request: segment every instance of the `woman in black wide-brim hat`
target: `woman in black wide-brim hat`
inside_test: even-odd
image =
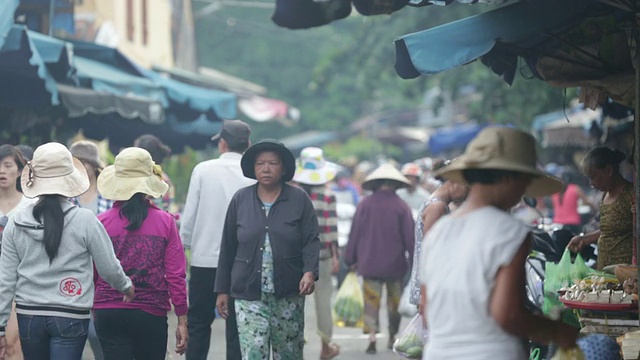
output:
[[[257,358],[268,359],[272,348],[274,358],[293,359],[302,359],[304,340],[304,296],[312,294],[318,276],[319,246],[318,221],[311,201],[303,190],[287,184],[293,177],[295,170],[295,159],[292,153],[282,144],[274,140],[264,140],[251,146],[243,155],[241,164],[244,176],[258,180],[256,184],[240,189],[231,200],[226,217],[214,290],[218,293],[217,308],[220,314],[226,318],[229,312],[229,295],[235,299],[235,309],[243,358]]]

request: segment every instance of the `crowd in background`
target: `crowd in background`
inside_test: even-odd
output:
[[[474,155],[472,143],[460,158],[451,160],[424,158],[400,165],[390,160],[346,166],[327,161],[319,147],[304,148],[298,158],[280,142],[268,139],[252,143],[248,124],[231,119],[213,139],[221,156],[198,164],[192,172],[186,201],[180,214],[172,214],[175,189],[160,165],[172,152],[154,135],[143,135],[116,156],[114,164],[106,167],[94,142],[81,140],[67,146],[55,143],[43,144],[34,150],[24,146],[0,145],[0,224],[3,231],[0,280],[0,348],[5,359],[80,358],[87,338],[96,359],[163,359],[167,350],[167,312],[173,309],[178,319],[175,351],[191,360],[208,358],[212,325],[217,313],[226,320],[227,358],[233,359],[303,358],[305,297],[313,294],[321,345],[320,358],[326,360],[339,356],[340,348],[332,339],[331,298],[349,270],[363,277],[364,332],[369,335],[368,354],[376,354],[381,295],[387,293],[389,349],[399,332],[400,316],[398,308],[403,291],[410,291],[410,302],[436,324],[453,315],[440,290],[441,282],[435,278],[437,260],[427,265],[421,261],[440,252],[453,251],[450,244],[425,243],[434,228],[446,217],[453,227],[446,236],[462,240],[471,237],[470,229],[488,221],[501,220],[505,227],[495,237],[511,234],[509,256],[496,266],[506,267],[519,256],[525,229],[501,211],[510,212],[529,223],[549,221],[569,227],[577,235],[568,246],[576,250],[595,242],[602,248],[598,268],[617,262],[633,263],[629,233],[632,189],[623,164],[624,154],[601,146],[589,152],[581,164],[561,166],[547,164],[544,174],[530,158],[501,159],[509,154]],[[512,343],[512,336],[541,336],[541,329],[557,325],[521,314],[533,327],[526,330],[510,330],[513,325],[496,310],[499,327],[492,328],[485,345],[499,339]],[[490,128],[481,134],[489,140],[500,136],[518,151],[534,152],[529,134],[502,128]],[[448,354],[445,330],[429,345],[434,353]],[[586,214],[591,214],[603,228],[580,236]],[[549,183],[545,191],[532,191],[549,174],[565,180],[562,187]],[[456,225],[458,215],[473,223],[464,234],[451,235]],[[581,171],[601,195],[573,183]],[[530,209],[521,202],[522,195],[538,196],[538,209]],[[567,334],[548,338],[568,347],[576,339]],[[511,289],[504,282],[501,269],[489,285]],[[508,246],[499,242],[480,246],[476,253],[490,255],[490,246]],[[499,209],[480,216],[472,211],[487,207]],[[480,345],[459,351],[496,350]],[[20,342],[20,334],[28,329],[34,336]],[[485,294],[491,307],[503,301]],[[468,164],[492,164],[492,155],[497,165],[473,167]],[[53,295],[44,299],[35,295],[48,292]],[[432,309],[425,305],[427,298],[433,299]],[[435,233],[446,231],[439,224]]]

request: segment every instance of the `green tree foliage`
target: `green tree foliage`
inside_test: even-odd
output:
[[[197,152],[188,147],[187,147],[183,153],[176,155],[174,155],[165,160],[163,164],[163,170],[171,180],[175,189],[175,199],[176,204],[184,204],[187,195],[191,174],[194,168],[199,162],[213,158],[215,158],[219,155],[208,152]]]
[[[355,137],[352,137],[343,144],[334,143],[328,144],[324,147],[325,156],[340,163],[348,162],[353,156],[360,160],[375,161],[380,155],[390,158],[399,159],[402,154],[401,150],[399,148],[392,145],[384,144],[374,139],[359,136]]]
[[[527,129],[532,119],[537,114],[562,108],[565,97],[563,90],[553,88],[539,80],[530,78],[524,68],[511,87],[478,62],[432,76],[408,80],[401,79],[394,71],[395,51],[392,41],[398,36],[426,29],[495,8],[485,4],[467,5],[455,3],[447,7],[430,6],[422,8],[407,7],[391,15],[367,17],[354,15],[322,27],[305,30],[291,30],[277,27],[271,20],[270,10],[226,7],[196,22],[197,39],[200,63],[263,85],[269,89],[269,96],[282,99],[302,110],[302,121],[289,129],[271,123],[254,125],[254,138],[269,137],[282,137],[309,129],[330,130],[344,132],[352,122],[364,116],[383,111],[414,108],[420,105],[427,90],[435,85],[459,98],[462,90],[472,89],[481,94],[467,104],[469,118],[482,122],[509,123]]]

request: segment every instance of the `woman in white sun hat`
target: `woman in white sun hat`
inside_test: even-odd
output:
[[[40,197],[38,202],[23,209],[10,220],[3,233],[0,275],[0,355],[4,349],[4,331],[11,308],[11,302],[15,298],[21,345],[25,359],[81,359],[87,336],[90,313],[94,298],[94,264],[99,274],[115,288],[120,302],[133,300],[134,289],[115,256],[109,237],[103,227],[90,210],[78,208],[66,199],[80,195],[88,189],[89,182],[85,168],[79,160],[75,159],[64,145],[57,143],[48,143],[36,148],[32,159],[23,170],[21,180],[23,194],[30,198]]]
[[[113,207],[99,216],[110,237],[117,256],[136,287],[136,301],[126,304],[118,301],[117,293],[101,276],[96,280],[95,327],[103,349],[104,359],[109,360],[134,359],[164,360],[166,355],[168,328],[167,312],[173,307],[178,320],[176,335],[176,353],[183,354],[187,347],[187,320],[186,259],[175,220],[171,214],[157,207],[149,198],[160,198],[170,187],[163,181],[161,167],[154,163],[148,151],[133,147],[122,150],[115,158],[114,164],[105,168],[98,177],[98,189],[105,198],[115,201]]]
[[[340,351],[338,345],[331,342],[333,326],[331,307],[331,298],[333,290],[332,275],[338,272],[340,266],[338,248],[338,243],[336,198],[332,190],[325,186],[329,181],[333,180],[337,172],[337,165],[326,161],[323,155],[323,150],[316,147],[307,147],[302,150],[300,156],[296,162],[296,171],[293,179],[310,197],[318,219],[321,248],[319,256],[319,278],[316,282],[316,289],[314,293],[318,329],[318,333],[321,338],[322,344],[320,359],[325,360],[331,359],[338,355]]]
[[[429,327],[429,340],[425,348],[423,359],[454,359],[503,360],[528,359],[522,340],[531,339],[544,343],[553,342],[562,347],[574,347],[578,329],[533,314],[525,308],[525,281],[524,264],[531,247],[531,236],[526,225],[508,213],[525,195],[534,197],[548,195],[560,190],[562,186],[560,181],[537,169],[534,137],[525,132],[508,127],[490,127],[483,129],[468,145],[463,155],[436,173],[446,179],[470,185],[467,200],[455,212],[440,219],[430,230],[422,245],[420,278],[426,298],[425,313]]]

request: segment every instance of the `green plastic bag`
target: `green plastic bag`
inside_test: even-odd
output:
[[[570,287],[575,281],[579,281],[591,274],[593,270],[587,267],[583,259],[579,253],[576,257],[576,261],[572,263],[571,258],[571,253],[569,249],[565,249],[562,257],[558,264],[551,262],[547,262],[545,266],[544,295],[545,294],[542,311],[546,315],[555,318],[559,315],[560,319],[564,322],[575,327],[580,327],[576,315],[569,309],[565,309],[563,304],[559,299],[558,290],[564,287]]]
[[[558,290],[571,284],[571,259],[569,250],[565,250],[564,254],[558,263],[546,262],[545,269],[544,292],[543,312],[545,315],[554,317],[552,314],[558,309],[562,309],[562,304],[558,298]]]
[[[333,308],[333,317],[335,325],[341,327],[355,327],[362,328],[364,325],[364,301],[362,288],[355,273],[350,271],[346,276],[336,295],[335,302]]]
[[[582,256],[578,253],[571,268],[571,279],[574,280],[575,279],[580,280],[596,272],[587,266]],[[569,252],[566,249],[565,252]]]

